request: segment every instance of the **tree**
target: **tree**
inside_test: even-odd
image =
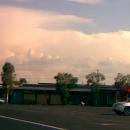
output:
[[[115,78],[114,77],[115,82],[114,83],[116,88],[121,88],[123,85],[123,80],[122,82],[123,76],[124,75],[120,73],[119,72]]]
[[[100,82],[105,80],[105,76],[101,73],[99,71],[98,69],[97,72],[93,72],[87,75],[86,74],[87,84],[92,86],[96,86],[101,84],[102,83]]]
[[[73,76],[72,74],[64,73],[59,73],[53,78],[55,78],[57,86],[57,90],[61,95],[62,103],[64,104],[68,104],[69,103],[70,93],[69,95],[69,90],[75,87],[76,87],[76,83],[78,82],[78,78]]]
[[[118,88],[124,88],[124,89],[129,87],[130,85],[130,75],[129,74],[125,75],[124,75],[120,73],[118,73],[116,78],[114,79],[115,81],[115,87]]]
[[[27,82],[26,78],[21,78],[19,79],[20,85],[21,87],[22,85],[27,83]]]
[[[86,76],[87,81],[87,85],[92,86],[91,90],[94,95],[93,94],[94,98],[94,104],[97,105],[99,100],[100,100],[100,93],[101,95],[100,91],[101,93],[100,88],[101,82],[105,80],[105,76],[101,73],[100,73],[98,69],[97,72],[93,72],[87,75]]]
[[[116,96],[117,100],[122,101],[126,101],[127,97],[127,89],[130,88],[130,75],[129,74],[125,75],[124,75],[120,73],[119,72],[114,80],[115,80],[115,84],[114,82],[116,88],[120,89],[120,92],[119,90]]]
[[[15,69],[13,65],[10,63],[8,62],[4,64],[2,68],[2,73],[1,74],[3,86],[4,91],[5,89],[6,98],[6,102],[8,102],[8,97],[10,89],[13,87],[13,81],[15,77]]]
[[[18,80],[14,80],[13,83],[15,86],[16,87],[24,86],[22,85],[27,83],[27,82],[26,78],[21,78]]]

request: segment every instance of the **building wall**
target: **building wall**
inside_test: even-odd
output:
[[[46,104],[55,105],[62,104],[61,100],[61,96],[55,91],[35,91],[27,90],[29,91],[21,90],[14,90],[11,97],[10,103],[23,104],[35,104],[48,105]],[[70,100],[71,104],[75,105],[79,105],[81,101],[85,102],[87,105],[92,106],[111,106],[115,101],[116,103],[116,92],[108,91],[103,92],[103,91],[97,94],[90,91],[88,92],[76,91],[78,92],[70,92]]]
[[[35,95],[35,93],[24,93],[23,98],[23,103],[26,104],[35,104],[36,100]]]
[[[48,94],[37,94],[37,104],[46,105],[48,104],[48,100],[49,96]]]
[[[58,105],[62,104],[61,100],[61,96],[58,94],[54,94],[56,95],[51,95],[50,100],[50,104],[54,105]]]
[[[15,90],[10,97],[10,103],[19,104],[36,104],[45,105],[49,104],[52,105],[56,105],[61,104],[61,96],[55,92],[46,92],[42,91],[44,92],[40,91],[29,91],[19,90]]]
[[[91,92],[75,92],[71,93],[71,100],[72,104],[77,105],[79,105],[82,101],[86,103],[86,105],[93,106],[112,106],[112,104],[116,102],[116,92],[113,92],[110,91],[106,92],[95,93]]]
[[[0,97],[1,99],[3,94],[2,93],[2,89],[0,87]]]

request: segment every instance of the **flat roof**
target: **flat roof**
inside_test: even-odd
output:
[[[18,87],[16,88],[12,88],[15,90],[28,90],[41,91],[56,91],[56,87]],[[83,87],[85,88],[81,87],[82,88],[78,87],[76,88],[75,88],[68,90],[72,92],[76,91],[89,92],[91,91],[91,88],[89,87]],[[117,89],[118,88],[109,87],[111,88],[102,87],[104,88],[100,88],[100,90],[107,91],[116,91]]]
[[[56,89],[57,88],[53,88],[49,87],[51,88],[47,87],[17,87],[19,88],[14,88],[14,90],[36,90],[37,91],[44,90],[48,91],[46,90],[51,90],[55,91]]]

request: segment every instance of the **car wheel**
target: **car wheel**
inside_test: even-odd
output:
[[[130,115],[130,108],[125,108],[124,111],[124,115],[126,116]]]
[[[121,115],[122,113],[118,111],[116,113],[117,115]]]

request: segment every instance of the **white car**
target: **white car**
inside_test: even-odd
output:
[[[5,102],[5,100],[1,99],[0,100],[0,104],[6,103]]]
[[[114,103],[112,107],[112,110],[117,114],[123,114],[127,116],[128,115],[130,115],[130,102],[116,102],[118,103]]]

